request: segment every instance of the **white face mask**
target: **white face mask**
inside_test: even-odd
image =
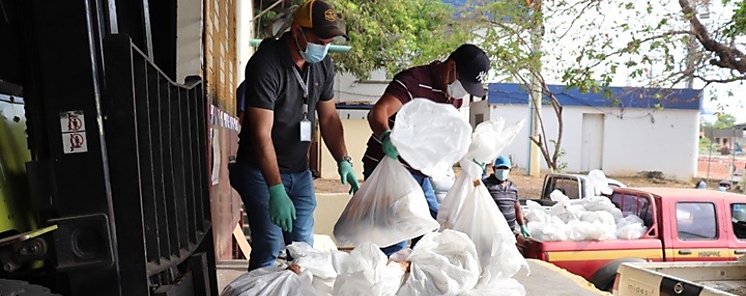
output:
[[[509,169],[496,169],[495,172],[495,176],[498,180],[503,181],[507,180],[509,175]]]
[[[458,99],[462,98],[468,94],[468,93],[464,88],[459,80],[455,80],[453,83],[449,84],[447,89],[448,95],[454,98]]]

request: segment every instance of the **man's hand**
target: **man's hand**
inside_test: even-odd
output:
[[[286,191],[284,185],[281,183],[270,187],[269,188],[269,204],[270,218],[273,223],[281,227],[285,232],[292,232],[292,228],[293,222],[296,218],[296,213],[295,208]]]
[[[523,237],[527,238],[531,237],[530,233],[526,225],[521,225],[520,228],[521,233],[523,236]]]
[[[398,151],[391,141],[390,137],[391,131],[392,130],[386,130],[381,136],[382,147],[385,154],[387,156],[395,160],[397,160],[399,155]]]
[[[348,160],[340,160],[338,163],[338,171],[341,178],[341,182],[343,185],[349,183],[351,188],[349,192],[350,194],[354,194],[359,188],[359,184],[354,172],[352,165]]]

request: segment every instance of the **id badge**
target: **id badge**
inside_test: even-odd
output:
[[[300,123],[300,141],[305,142],[310,142],[312,133],[311,122],[306,118],[304,118]]]

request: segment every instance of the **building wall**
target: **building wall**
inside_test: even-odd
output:
[[[485,100],[471,103],[469,110],[470,111],[469,118],[469,122],[473,128],[482,122],[490,119],[490,115],[489,113],[490,107],[487,101]]]
[[[209,141],[211,174],[210,200],[216,257],[218,261],[233,258],[233,231],[241,218],[242,200],[229,184],[227,164],[235,155],[237,148],[237,121],[235,117],[235,92],[238,82],[238,49],[237,42],[242,39],[237,34],[239,14],[251,9],[251,0],[201,0],[203,20],[200,29],[200,36],[203,48],[200,60],[201,73],[206,85],[205,89],[211,104],[210,120],[211,124]],[[251,34],[251,30],[244,29],[241,34]],[[189,32],[196,31],[188,25]],[[182,0],[189,3],[195,0]],[[184,19],[190,20],[191,16]],[[186,59],[191,63],[192,59]]]
[[[618,108],[608,107],[565,107],[563,116],[564,132],[561,146],[565,153],[559,162],[566,162],[568,172],[581,172],[583,114],[603,114],[603,134],[601,167],[608,175],[628,175],[643,171],[661,171],[668,177],[684,180],[689,180],[696,175],[696,163],[699,119],[697,110],[679,110],[627,109],[623,111]],[[513,157],[515,163],[520,167],[527,168],[529,160],[529,136],[530,126],[526,125],[514,141],[503,153]],[[510,124],[529,117],[529,110],[527,105],[500,105],[494,104],[490,107],[490,119],[504,118]],[[556,139],[558,123],[551,108],[545,107],[542,111],[548,140]],[[546,167],[542,157],[542,169]]]
[[[228,113],[235,115],[235,91],[239,82],[236,69],[238,61],[237,50],[237,14],[238,0],[204,0],[205,13],[204,32],[205,64],[204,76],[207,83],[206,88],[209,97],[216,106]]]
[[[353,160],[353,167],[358,178],[363,179],[362,171],[363,167],[362,160],[366,147],[367,141],[371,134],[367,119],[358,119],[341,119],[344,127],[345,140],[348,152]],[[339,179],[339,175],[337,171],[337,165],[335,160],[330,153],[322,139],[320,144],[323,148],[321,150],[321,178],[328,179]]]

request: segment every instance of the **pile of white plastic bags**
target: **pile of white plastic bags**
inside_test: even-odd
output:
[[[593,196],[577,200],[571,200],[560,191],[556,190],[550,194],[550,198],[557,202],[548,211],[536,202],[527,200],[527,209],[524,213],[524,217],[528,221],[527,225],[532,237],[542,241],[597,241],[621,239],[626,240],[638,239],[645,235],[648,229],[641,218],[633,214],[625,217],[620,209],[613,204],[608,197],[600,196]]]
[[[338,243],[357,246],[348,254],[338,251],[317,251],[304,244],[295,243],[286,248],[294,261],[254,270],[233,281],[222,293],[228,296],[259,295],[369,295],[379,296],[400,295],[482,295],[525,296],[524,287],[512,278],[522,268],[529,268],[517,248],[515,237],[481,180],[483,170],[478,163],[490,163],[511,142],[522,127],[523,121],[506,128],[504,120],[486,121],[473,130],[454,107],[421,99],[416,99],[401,107],[391,137],[401,156],[413,168],[435,178],[444,177],[457,161],[463,170],[445,196],[436,221],[431,217],[421,188],[402,164],[390,158],[383,159],[350,201],[333,229]],[[413,249],[406,249],[387,258],[378,248],[419,237],[423,236]]]

